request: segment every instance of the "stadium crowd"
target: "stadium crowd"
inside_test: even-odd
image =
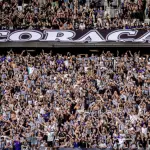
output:
[[[102,5],[102,0],[95,1],[85,0],[0,0],[0,29],[4,30],[5,29],[11,30],[20,29],[42,29],[40,30],[49,29],[57,29],[66,30],[75,29],[75,30],[79,29],[83,30],[84,29],[131,29],[129,28],[136,29],[149,29],[149,21],[147,22],[144,21],[145,19],[150,17],[150,6],[148,0],[116,0],[116,4],[117,5],[113,6],[113,0],[107,0],[106,3]],[[110,9],[113,7],[115,11],[113,17]]]
[[[32,57],[29,53],[16,54],[10,50],[7,55],[1,56],[0,63],[0,150],[21,150],[25,147],[29,147],[30,150],[44,149],[52,147],[57,148],[63,147],[86,148],[105,148],[121,150],[149,150],[150,148],[150,64],[149,57],[140,56],[140,53],[133,54],[129,51],[122,55],[115,56],[109,52],[104,52],[100,55],[80,55],[76,56],[72,55],[68,52],[66,55],[49,53],[43,52]]]

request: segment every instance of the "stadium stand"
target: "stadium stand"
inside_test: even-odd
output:
[[[120,55],[118,51],[116,55],[108,51],[103,52],[99,55],[94,54],[90,55],[85,54],[73,55],[71,53],[63,54],[59,53],[55,54],[51,52],[45,54],[44,50],[39,54],[32,55],[28,52],[23,51],[21,54],[16,53],[11,50],[6,54],[0,55],[0,138],[0,149],[5,150],[45,150],[50,147],[57,148],[105,148],[110,150],[114,149],[125,150],[130,149],[135,150],[139,149],[150,150],[150,144],[149,142],[150,138],[150,59],[148,55],[144,56],[139,53],[132,53],[130,50]]]
[[[0,25],[1,23],[0,29],[4,30],[5,29],[11,30],[20,29],[64,29],[62,30],[71,29],[115,29],[131,29],[129,28],[149,29],[149,0],[73,0],[31,0],[0,0]]]
[[[150,59],[149,52],[150,34],[149,30],[150,16],[150,0],[0,0],[0,150],[50,150],[54,149],[63,150],[73,150],[74,148],[84,150],[90,149],[95,150],[99,149],[108,150],[150,150]],[[54,51],[48,51],[37,52],[40,49],[52,48]],[[142,53],[136,51],[140,47],[144,47]],[[129,47],[135,49],[135,52],[126,49]],[[89,48],[100,48],[97,50],[89,50]],[[148,54],[143,55],[147,50]],[[100,47],[104,48],[103,52]],[[23,46],[25,50],[22,51]],[[8,51],[11,47],[13,49]]]

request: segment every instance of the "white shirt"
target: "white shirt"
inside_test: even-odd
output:
[[[28,70],[29,74],[32,74],[34,70],[34,67],[28,67]]]
[[[40,114],[45,114],[45,112],[43,108],[40,109]]]
[[[65,59],[64,63],[67,68],[69,64],[67,59],[66,61]]]
[[[80,23],[79,29],[83,30],[84,28],[85,30],[85,24],[83,22],[81,25]]]
[[[137,121],[138,117],[137,115],[130,115],[130,119],[133,124],[135,121]]]
[[[47,141],[53,141],[54,139],[54,132],[52,130],[51,132],[47,132]]]
[[[147,133],[147,128],[142,127],[142,133],[146,135]]]
[[[125,139],[123,138],[119,138],[118,141],[119,139],[119,143],[120,145],[123,144]]]

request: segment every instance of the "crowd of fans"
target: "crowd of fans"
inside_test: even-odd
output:
[[[129,149],[134,150],[150,150],[150,63],[149,56],[140,56],[140,52],[132,54],[130,50],[124,54],[115,56],[108,51],[107,53],[104,52],[100,55],[81,55],[75,56],[68,53],[66,55],[49,53],[44,53],[44,51],[38,55],[32,56],[28,53],[16,54],[12,51],[9,51],[8,54],[0,57],[0,143],[0,150],[21,150],[25,147],[29,147],[30,150],[40,150],[52,147],[57,148],[65,147],[82,148],[105,148],[121,150],[125,150]]]
[[[71,29],[75,29],[75,30],[79,29],[83,30],[84,29],[127,29],[132,28],[145,29],[149,29],[149,22],[144,23],[144,18],[149,18],[150,14],[150,8],[148,0],[117,0],[116,5],[112,6],[113,0],[107,0],[105,6],[101,1],[103,0],[98,0],[98,2],[94,1],[86,0],[0,0],[0,29],[6,29],[10,30],[21,29],[42,29],[40,30],[49,29],[64,29],[62,30]],[[113,7],[116,11],[113,17],[110,8]]]

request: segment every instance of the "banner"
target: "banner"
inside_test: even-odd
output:
[[[121,29],[117,30],[71,30],[20,30],[12,31],[4,30],[0,30],[0,42],[34,42],[32,41],[39,42],[70,42],[83,43],[88,42],[86,43],[113,42],[121,42],[146,43],[144,42],[150,43],[150,31],[144,30],[128,30]]]

